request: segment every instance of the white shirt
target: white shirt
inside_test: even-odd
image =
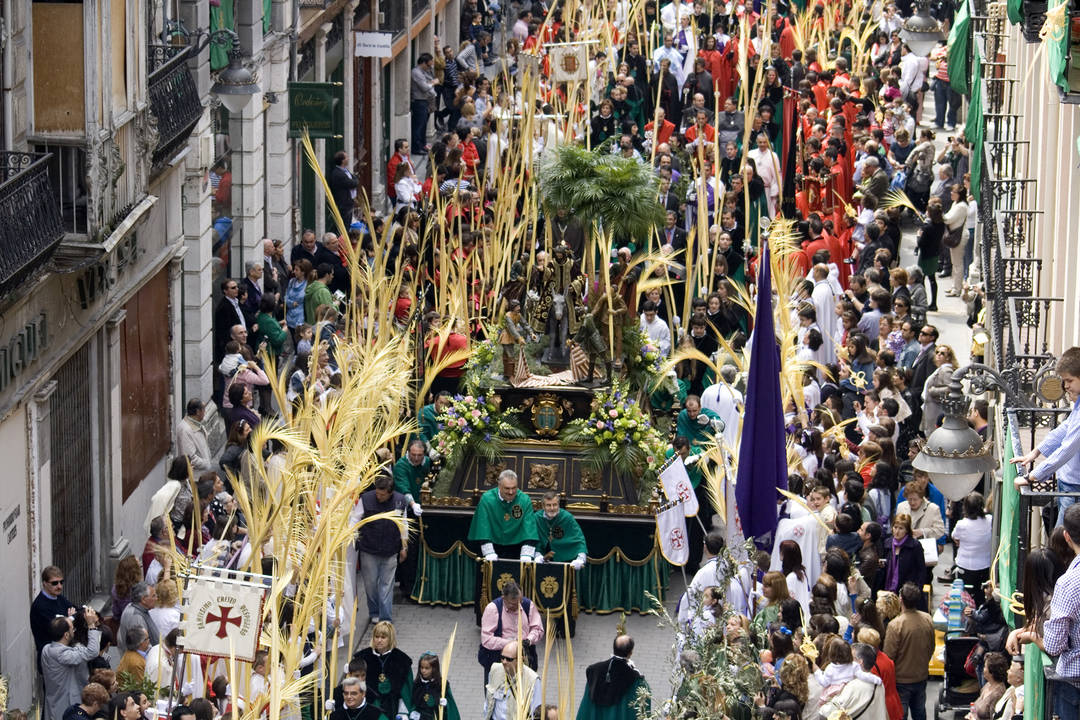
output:
[[[658,316],[654,317],[653,323],[648,322],[643,312],[640,317],[640,328],[659,349],[662,356],[666,357],[670,354],[671,346],[671,335],[669,325]]]
[[[744,400],[743,394],[721,381],[719,381],[704,390],[700,398],[702,407],[716,412],[724,422],[725,426],[722,435],[724,442],[734,451],[738,451],[739,435],[739,420]]]
[[[957,566],[966,570],[983,570],[990,567],[992,560],[992,544],[991,540],[992,524],[992,516],[988,514],[979,519],[963,518],[957,522],[952,532],[952,536],[958,547],[955,561]]]
[[[920,64],[919,59],[914,53],[909,52],[901,56],[900,63],[900,73],[899,87],[902,97],[907,97],[910,93],[915,92],[921,89],[921,83],[917,84],[919,77]]]
[[[771,197],[777,197],[780,192],[779,172],[780,164],[776,153],[768,149],[764,150],[756,149],[749,151],[748,156],[753,159],[756,165],[757,173],[765,185],[767,194]]]

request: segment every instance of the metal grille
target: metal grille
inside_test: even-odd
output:
[[[35,147],[37,153],[51,153],[48,163],[48,169],[50,184],[61,210],[64,232],[83,235],[89,234],[89,225],[87,209],[89,194],[87,183],[87,160],[85,150],[81,147],[64,145],[40,144]]]
[[[91,442],[90,375],[90,351],[88,342],[60,368],[55,377],[58,386],[51,397],[50,432],[52,547],[53,563],[65,572],[65,596],[76,602],[88,600],[94,591],[94,515],[92,511],[93,483]]]

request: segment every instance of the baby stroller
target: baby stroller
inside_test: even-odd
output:
[[[950,720],[956,717],[956,713],[962,712],[967,713],[970,709],[970,704],[979,696],[979,681],[965,669],[966,660],[980,640],[976,637],[954,633],[946,635],[944,653],[944,678],[934,710],[934,720]]]

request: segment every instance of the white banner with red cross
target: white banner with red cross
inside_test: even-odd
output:
[[[686,517],[682,508],[682,502],[677,500],[661,506],[656,518],[656,530],[661,552],[664,558],[673,565],[682,566],[688,562],[689,556],[689,539],[686,524]]]
[[[199,575],[188,576],[181,624],[184,652],[210,657],[226,658],[235,657],[237,661],[252,662],[258,648],[261,629],[263,604],[268,587],[248,581],[252,575],[245,575],[245,581],[224,575]]]
[[[674,454],[664,464],[659,473],[659,479],[664,492],[668,500],[682,502],[685,517],[697,516],[699,510],[699,504],[692,484],[681,456]]]

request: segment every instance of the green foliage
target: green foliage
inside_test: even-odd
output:
[[[695,622],[690,625],[701,632],[690,631],[669,615],[660,600],[650,596],[654,614],[659,618],[661,627],[669,628],[673,635],[671,684],[676,693],[665,703],[650,702],[645,691],[635,700],[639,720],[658,720],[695,718],[749,717],[753,707],[753,698],[765,685],[758,659],[758,650],[742,630],[731,632],[724,631],[732,612],[726,603],[715,604],[716,619],[711,624]],[[740,564],[730,549],[725,548],[714,585],[726,589]],[[755,551],[752,540],[736,551],[743,558]],[[702,612],[709,612],[699,604]]]
[[[538,183],[543,203],[549,214],[560,208],[569,208],[587,227],[597,223],[617,238],[644,239],[665,220],[663,209],[657,201],[658,178],[646,163],[616,155],[595,153],[573,145],[561,145],[544,154],[538,173]]]
[[[159,690],[156,684],[152,678],[144,677],[140,679],[133,673],[124,671],[117,674],[117,681],[120,691],[124,692],[141,693],[152,699],[157,697]],[[161,691],[164,697],[167,692],[167,688]]]
[[[609,467],[620,477],[634,477],[638,484],[639,498],[646,501],[656,483],[657,471],[664,461],[665,441],[633,398],[631,391],[617,380],[611,388],[595,396],[589,417],[571,421],[560,431],[560,441],[567,445],[582,445],[581,455],[587,465],[595,469]]]
[[[513,411],[501,410],[501,398],[495,394],[479,395],[466,394],[454,396],[445,412],[437,417],[438,431],[433,441],[435,447],[444,458],[443,474],[452,475],[462,461],[471,456],[477,456],[491,462],[502,456],[506,439],[526,437]]]

